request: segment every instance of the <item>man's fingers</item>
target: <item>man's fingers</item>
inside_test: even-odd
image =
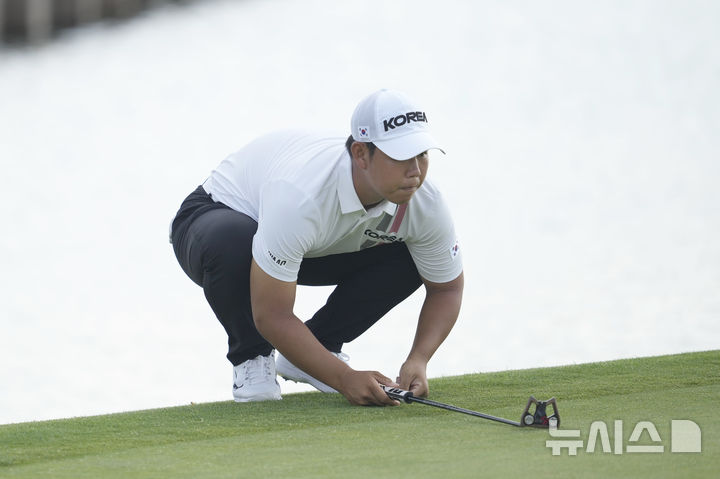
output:
[[[355,405],[375,406],[398,405],[399,403],[388,396],[381,387],[381,384],[393,387],[399,386],[390,379],[377,371],[357,371],[351,370],[344,378],[344,384],[341,391],[348,401]]]
[[[396,381],[399,385],[400,389],[409,390],[410,386],[410,381],[407,379],[401,378],[399,375],[396,380]]]
[[[412,360],[407,360],[401,367],[398,376],[398,383],[400,384],[400,388],[411,391],[415,396],[426,397],[429,391],[426,375],[426,363]]]
[[[402,376],[398,376],[397,381],[398,384],[401,389],[412,391],[412,387],[416,382],[416,378],[413,377],[409,375],[405,375],[404,377]]]
[[[382,405],[396,406],[402,404],[396,400],[389,397],[382,388],[378,385],[377,390],[373,392],[377,404]]]
[[[374,372],[375,378],[378,383],[391,387],[399,387],[399,384],[393,381],[388,377],[378,372]]]
[[[374,392],[375,399],[379,401],[380,404],[391,405],[399,405],[400,402],[389,397],[381,387],[379,386],[380,384],[391,387],[398,387],[398,384],[387,377],[378,372],[374,372],[375,376],[378,386]]]
[[[409,389],[416,396],[424,397],[427,396],[427,389],[423,386],[422,382],[417,381],[410,384]]]

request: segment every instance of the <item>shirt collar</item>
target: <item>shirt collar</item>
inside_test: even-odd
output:
[[[349,155],[345,152],[340,160],[338,167],[338,174],[337,189],[342,215],[359,211],[364,212],[366,211],[358,197],[353,184],[351,162]],[[373,217],[378,216],[384,211],[393,216],[397,209],[397,205],[386,200],[384,200],[374,207],[367,211],[368,215]]]

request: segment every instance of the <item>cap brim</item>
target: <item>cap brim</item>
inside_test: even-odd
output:
[[[417,131],[403,136],[382,141],[375,141],[374,144],[384,153],[391,158],[397,160],[406,160],[414,157],[426,151],[433,149],[439,150],[444,154],[445,152],[427,132],[423,131]]]

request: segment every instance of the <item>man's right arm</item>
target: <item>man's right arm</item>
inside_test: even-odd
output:
[[[310,375],[339,391],[354,405],[395,405],[400,403],[389,398],[380,387],[380,383],[392,386],[398,386],[385,376],[375,371],[356,371],[330,353],[315,337],[299,318],[294,315],[293,310],[297,283],[281,281],[267,274],[253,259],[250,274],[251,301],[254,321],[259,333],[285,356],[292,363]]]

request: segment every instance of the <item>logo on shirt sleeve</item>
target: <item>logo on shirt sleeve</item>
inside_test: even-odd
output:
[[[452,259],[455,259],[456,257],[459,253],[459,244],[458,240],[456,240],[454,245],[450,250],[450,254]]]
[[[270,257],[277,265],[281,266],[285,266],[287,262],[288,261],[280,259],[269,250],[267,252]]]

